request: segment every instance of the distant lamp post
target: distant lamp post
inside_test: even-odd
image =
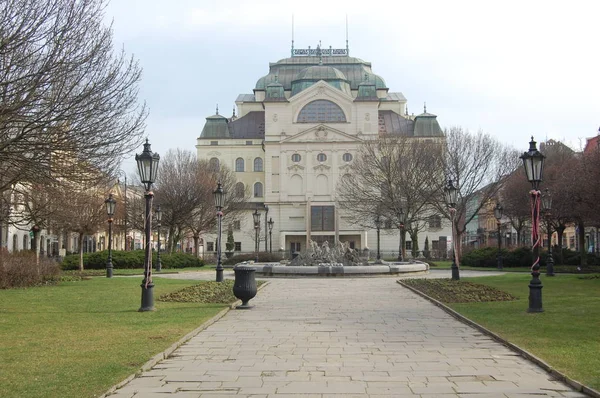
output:
[[[106,278],[112,278],[113,274],[112,251],[112,225],[114,213],[115,213],[116,201],[113,196],[111,192],[108,197],[105,201],[106,209],[108,217],[109,237],[108,235],[108,258],[106,268]]]
[[[458,188],[454,184],[453,180],[449,179],[447,184],[445,188],[445,194],[446,202],[449,208],[451,218],[452,236],[452,263],[451,267],[452,273],[452,280],[460,280],[459,270],[457,262],[456,247],[457,247],[455,227],[455,221],[456,207],[458,199]]]
[[[497,266],[498,270],[503,270],[501,247],[502,243],[501,224],[501,219],[503,215],[503,207],[498,202],[494,210],[494,215],[497,221],[497,231],[498,245],[497,262]]]
[[[375,222],[377,237],[377,252],[375,264],[380,264],[382,263],[381,259],[380,248],[380,238],[381,220],[380,215],[378,212],[375,217]]]
[[[539,190],[539,186],[542,180],[543,172],[543,168],[545,156],[537,150],[535,141],[532,136],[530,144],[529,150],[519,157],[523,160],[525,172],[528,180],[532,186],[532,190],[530,191],[532,211],[532,244],[533,264],[531,268],[531,272],[532,278],[529,285],[529,303],[528,312],[543,312],[542,299],[542,283],[539,277],[540,261],[539,257],[540,241],[539,224],[540,226],[540,202],[541,193]]]
[[[265,212],[265,226],[269,225],[268,224],[268,218],[269,206],[265,204],[264,206]],[[268,250],[267,243],[268,243],[267,236],[268,232],[268,228],[265,228],[265,252],[269,251]]]
[[[253,217],[255,233],[255,262],[257,262],[258,264],[259,258],[259,236],[260,222],[260,218],[261,214],[259,213],[258,208],[258,206],[253,214]]]
[[[403,261],[403,256],[404,240],[403,242],[404,235],[404,231],[406,219],[406,215],[403,210],[404,209],[400,209],[399,214],[399,222],[398,226],[400,234],[399,241],[399,248],[398,261],[401,262]]]
[[[223,282],[223,270],[221,254],[222,227],[223,205],[223,201],[224,193],[222,185],[220,181],[219,181],[216,189],[213,193],[216,208],[217,212],[218,232],[217,241],[217,257],[216,278],[216,282]]]
[[[139,311],[150,311],[154,310],[153,288],[151,260],[152,260],[150,243],[151,237],[151,213],[153,194],[151,190],[153,184],[156,179],[160,157],[158,153],[152,153],[150,143],[146,140],[142,154],[136,154],[135,159],[137,163],[139,175],[142,183],[144,184],[145,192],[144,196],[146,200],[145,209],[145,247],[144,278],[141,285],[142,291],[141,306]]]
[[[272,230],[274,225],[274,221],[270,218],[267,224],[268,224],[269,238],[269,253],[272,253]]]
[[[160,255],[161,253],[161,237],[160,232],[162,217],[162,212],[160,204],[159,204],[155,212],[156,215],[157,227],[158,242],[157,249],[157,258],[156,271],[161,273],[162,267]]]
[[[552,248],[552,240],[551,217],[552,199],[552,195],[548,189],[546,188],[541,198],[544,215],[546,219],[547,228],[548,244],[548,253],[546,263],[546,276],[555,276],[554,271],[554,264]]]

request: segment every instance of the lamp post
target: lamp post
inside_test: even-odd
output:
[[[144,278],[141,286],[142,292],[140,312],[154,310],[153,289],[154,285],[152,281],[151,252],[150,242],[151,238],[151,211],[153,195],[151,189],[156,178],[160,157],[158,153],[152,153],[150,144],[147,139],[142,153],[135,156],[141,181],[144,185],[145,191],[145,247]]]
[[[106,278],[112,278],[113,274],[112,251],[112,225],[114,213],[115,213],[116,201],[113,196],[111,192],[105,202],[108,218],[109,235],[108,238],[108,258],[106,268]]]
[[[220,181],[219,181],[216,189],[213,193],[216,208],[217,212],[218,234],[217,239],[217,257],[216,278],[216,282],[223,282],[223,270],[221,254],[221,249],[222,231],[223,201],[224,193],[222,185]]]
[[[551,223],[550,225],[551,216],[552,196],[547,187],[542,195],[541,201],[544,213],[546,220],[547,227],[548,245],[548,253],[546,263],[546,276],[555,276],[554,271],[554,263],[552,249],[552,242],[551,235],[552,237]]]
[[[265,226],[269,225],[268,224],[268,215],[269,209],[268,205],[265,204],[264,206],[265,212]],[[267,238],[268,228],[265,228],[265,252],[269,251],[268,250],[267,244],[268,242]]]
[[[529,150],[521,156],[528,181],[532,184],[532,190],[530,191],[532,211],[532,244],[533,264],[531,268],[531,272],[532,278],[529,285],[529,306],[526,312],[543,312],[542,299],[542,283],[539,278],[540,272],[539,256],[540,242],[539,226],[540,222],[540,199],[541,193],[539,190],[539,186],[542,180],[544,160],[545,156],[537,150],[535,141],[532,136],[530,144]]]
[[[494,210],[494,215],[497,221],[497,230],[498,244],[497,265],[498,271],[503,269],[501,249],[502,240],[501,231],[501,220],[503,213],[503,207],[498,202]]]
[[[259,240],[260,218],[260,214],[257,206],[254,213],[253,212],[253,217],[255,233],[255,255],[256,253],[255,262],[259,263],[258,262],[259,258],[258,250],[259,252]]]
[[[274,221],[270,218],[267,224],[268,224],[269,238],[269,253],[272,253],[272,228],[273,230]]]
[[[401,262],[403,261],[403,256],[404,240],[403,242],[404,234],[404,228],[406,219],[406,215],[403,210],[404,209],[400,209],[399,214],[399,224],[398,226],[400,234],[399,243],[399,250],[398,261]]]
[[[375,222],[377,237],[377,254],[375,264],[381,264],[380,245],[380,237],[381,219],[379,213],[377,213],[375,217]]]
[[[452,238],[452,258],[453,258],[451,267],[452,273],[452,280],[460,280],[459,270],[456,257],[456,249],[457,241],[456,243],[455,222],[455,218],[458,192],[458,188],[454,184],[453,180],[449,179],[446,187],[445,188],[445,192],[446,202],[449,208],[451,218]]]
[[[162,212],[160,204],[159,204],[155,212],[156,213],[157,229],[158,240],[157,251],[157,258],[156,271],[161,273],[162,267],[160,255],[161,249],[161,239],[160,232],[162,216]]]

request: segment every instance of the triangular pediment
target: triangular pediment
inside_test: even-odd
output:
[[[346,133],[331,127],[325,124],[319,124],[298,133],[292,136],[288,136],[280,141],[283,143],[306,142],[362,142],[361,138]]]
[[[293,106],[311,101],[318,98],[329,99],[338,102],[352,103],[355,99],[353,97],[332,86],[324,81],[322,80],[290,98],[289,101]]]

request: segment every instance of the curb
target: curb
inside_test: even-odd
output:
[[[581,383],[568,377],[555,369],[544,361],[527,351],[514,344],[509,342],[500,336],[457,312],[439,301],[430,297],[424,293],[404,283],[400,280],[397,280],[397,283],[431,302],[458,320],[473,327],[483,333],[529,360],[536,364],[553,376],[556,380],[561,381],[573,387],[576,391],[584,393],[594,398],[600,398],[600,392],[584,385]]]
[[[123,387],[142,373],[149,370],[163,360],[168,358],[174,351],[223,317],[231,310],[236,308],[236,306],[242,303],[241,300],[237,300],[227,307],[192,331],[185,335],[161,353],[157,354],[139,368],[139,370],[129,376],[125,379],[109,388],[106,392],[99,396],[98,398],[105,398],[110,396],[117,390]],[[259,291],[270,283],[266,281],[256,289]]]

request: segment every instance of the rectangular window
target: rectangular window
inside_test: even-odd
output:
[[[241,222],[238,220],[237,220],[233,222],[233,229],[236,230],[240,230],[241,228]]]
[[[214,243],[212,242],[207,242],[207,246],[206,250],[207,252],[211,252],[214,251]]]
[[[218,141],[210,141],[210,145],[213,146],[218,146]]]
[[[253,145],[253,141],[246,141],[246,145]]]
[[[311,231],[335,231],[335,210],[334,206],[311,206]]]
[[[299,253],[301,250],[301,243],[299,242],[291,242],[291,247],[290,245],[291,253]]]
[[[241,247],[241,242],[234,242],[234,251],[238,251],[238,252],[242,250]]]
[[[407,250],[412,250],[412,241],[406,241],[405,244],[406,247],[404,248]]]

